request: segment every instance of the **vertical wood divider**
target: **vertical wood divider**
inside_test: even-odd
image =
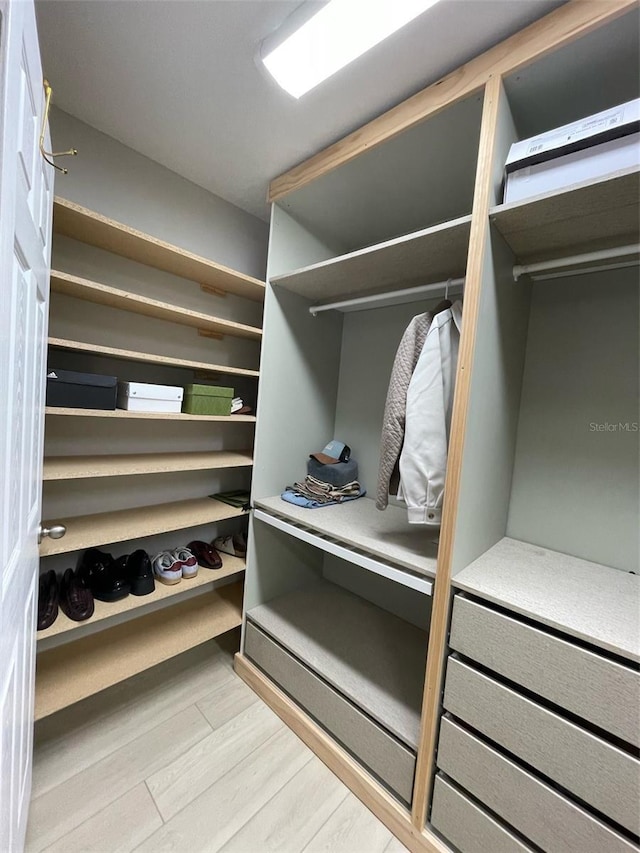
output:
[[[413,826],[421,830],[425,827],[428,797],[432,780],[439,716],[441,689],[444,669],[450,606],[451,567],[466,425],[485,253],[488,249],[489,215],[492,192],[492,178],[500,100],[503,92],[501,75],[488,79],[485,89],[468,254],[464,298],[464,316],[460,344],[445,487],[445,494],[430,631],[420,733],[412,808]]]

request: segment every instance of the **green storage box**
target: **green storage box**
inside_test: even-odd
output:
[[[234,389],[227,387],[198,384],[185,385],[182,412],[197,415],[215,415],[230,416]]]

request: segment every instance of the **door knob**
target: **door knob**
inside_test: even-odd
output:
[[[66,526],[61,524],[53,525],[50,527],[43,527],[41,523],[38,528],[38,544],[41,544],[43,538],[48,537],[54,539],[61,539],[66,533]]]

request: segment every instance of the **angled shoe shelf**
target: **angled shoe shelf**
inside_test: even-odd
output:
[[[262,334],[261,329],[232,321],[222,319],[157,300],[124,291],[93,281],[52,269],[50,278],[52,291],[94,303],[175,323],[188,326],[217,335],[227,335],[260,341]]]
[[[243,574],[245,570],[245,559],[223,554],[223,567],[217,571],[200,567],[198,574],[194,579],[183,579],[179,584],[167,585],[156,582],[154,592],[144,596],[130,595],[115,602],[94,601],[95,608],[93,616],[84,622],[73,622],[61,611],[51,627],[36,634],[40,651],[73,640],[90,632],[83,629],[95,629],[98,625],[100,630],[109,629],[111,620],[117,617],[121,617],[118,621],[131,618],[172,605],[184,598],[207,593],[214,588],[214,584],[231,577]],[[56,637],[56,642],[49,642]]]
[[[242,620],[242,606],[243,584],[239,581],[141,616],[63,645],[38,653],[36,666],[35,720],[40,719],[145,670],[186,650],[239,626]]]
[[[135,539],[171,531],[190,528],[205,524],[243,516],[244,512],[214,499],[207,497],[150,506],[146,506],[56,520],[55,523],[63,523],[67,528],[66,535],[60,539],[45,539],[40,546],[40,556],[67,553],[92,547]],[[51,526],[51,522],[43,522],[47,526]]]
[[[48,457],[44,460],[43,480],[47,481],[119,476],[201,470],[209,470],[253,466],[252,450],[237,451],[186,452],[166,453],[113,455]]]
[[[235,294],[256,301],[264,301],[265,283],[153,237],[60,197],[55,197],[54,202],[54,213],[53,226],[56,233],[81,241],[129,259],[206,285],[217,290]]]
[[[259,378],[259,371],[255,370],[192,360],[183,359],[105,346],[78,341],[52,337],[48,337],[48,346],[52,349],[56,349],[136,362],[192,370],[213,375],[219,374],[246,377]]]

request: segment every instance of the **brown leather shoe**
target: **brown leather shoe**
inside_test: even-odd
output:
[[[50,570],[40,576],[39,581],[37,631],[45,630],[51,626],[57,618],[59,610],[58,603],[58,598],[59,592],[56,571]]]
[[[72,569],[67,569],[64,574],[60,585],[59,596],[60,607],[68,618],[74,621],[84,621],[90,618],[94,612],[94,600],[91,591],[82,585]]]
[[[195,540],[187,544],[187,548],[193,553],[197,560],[199,565],[205,568],[214,569],[220,569],[223,564],[222,559],[219,554],[213,546],[203,541]]]

